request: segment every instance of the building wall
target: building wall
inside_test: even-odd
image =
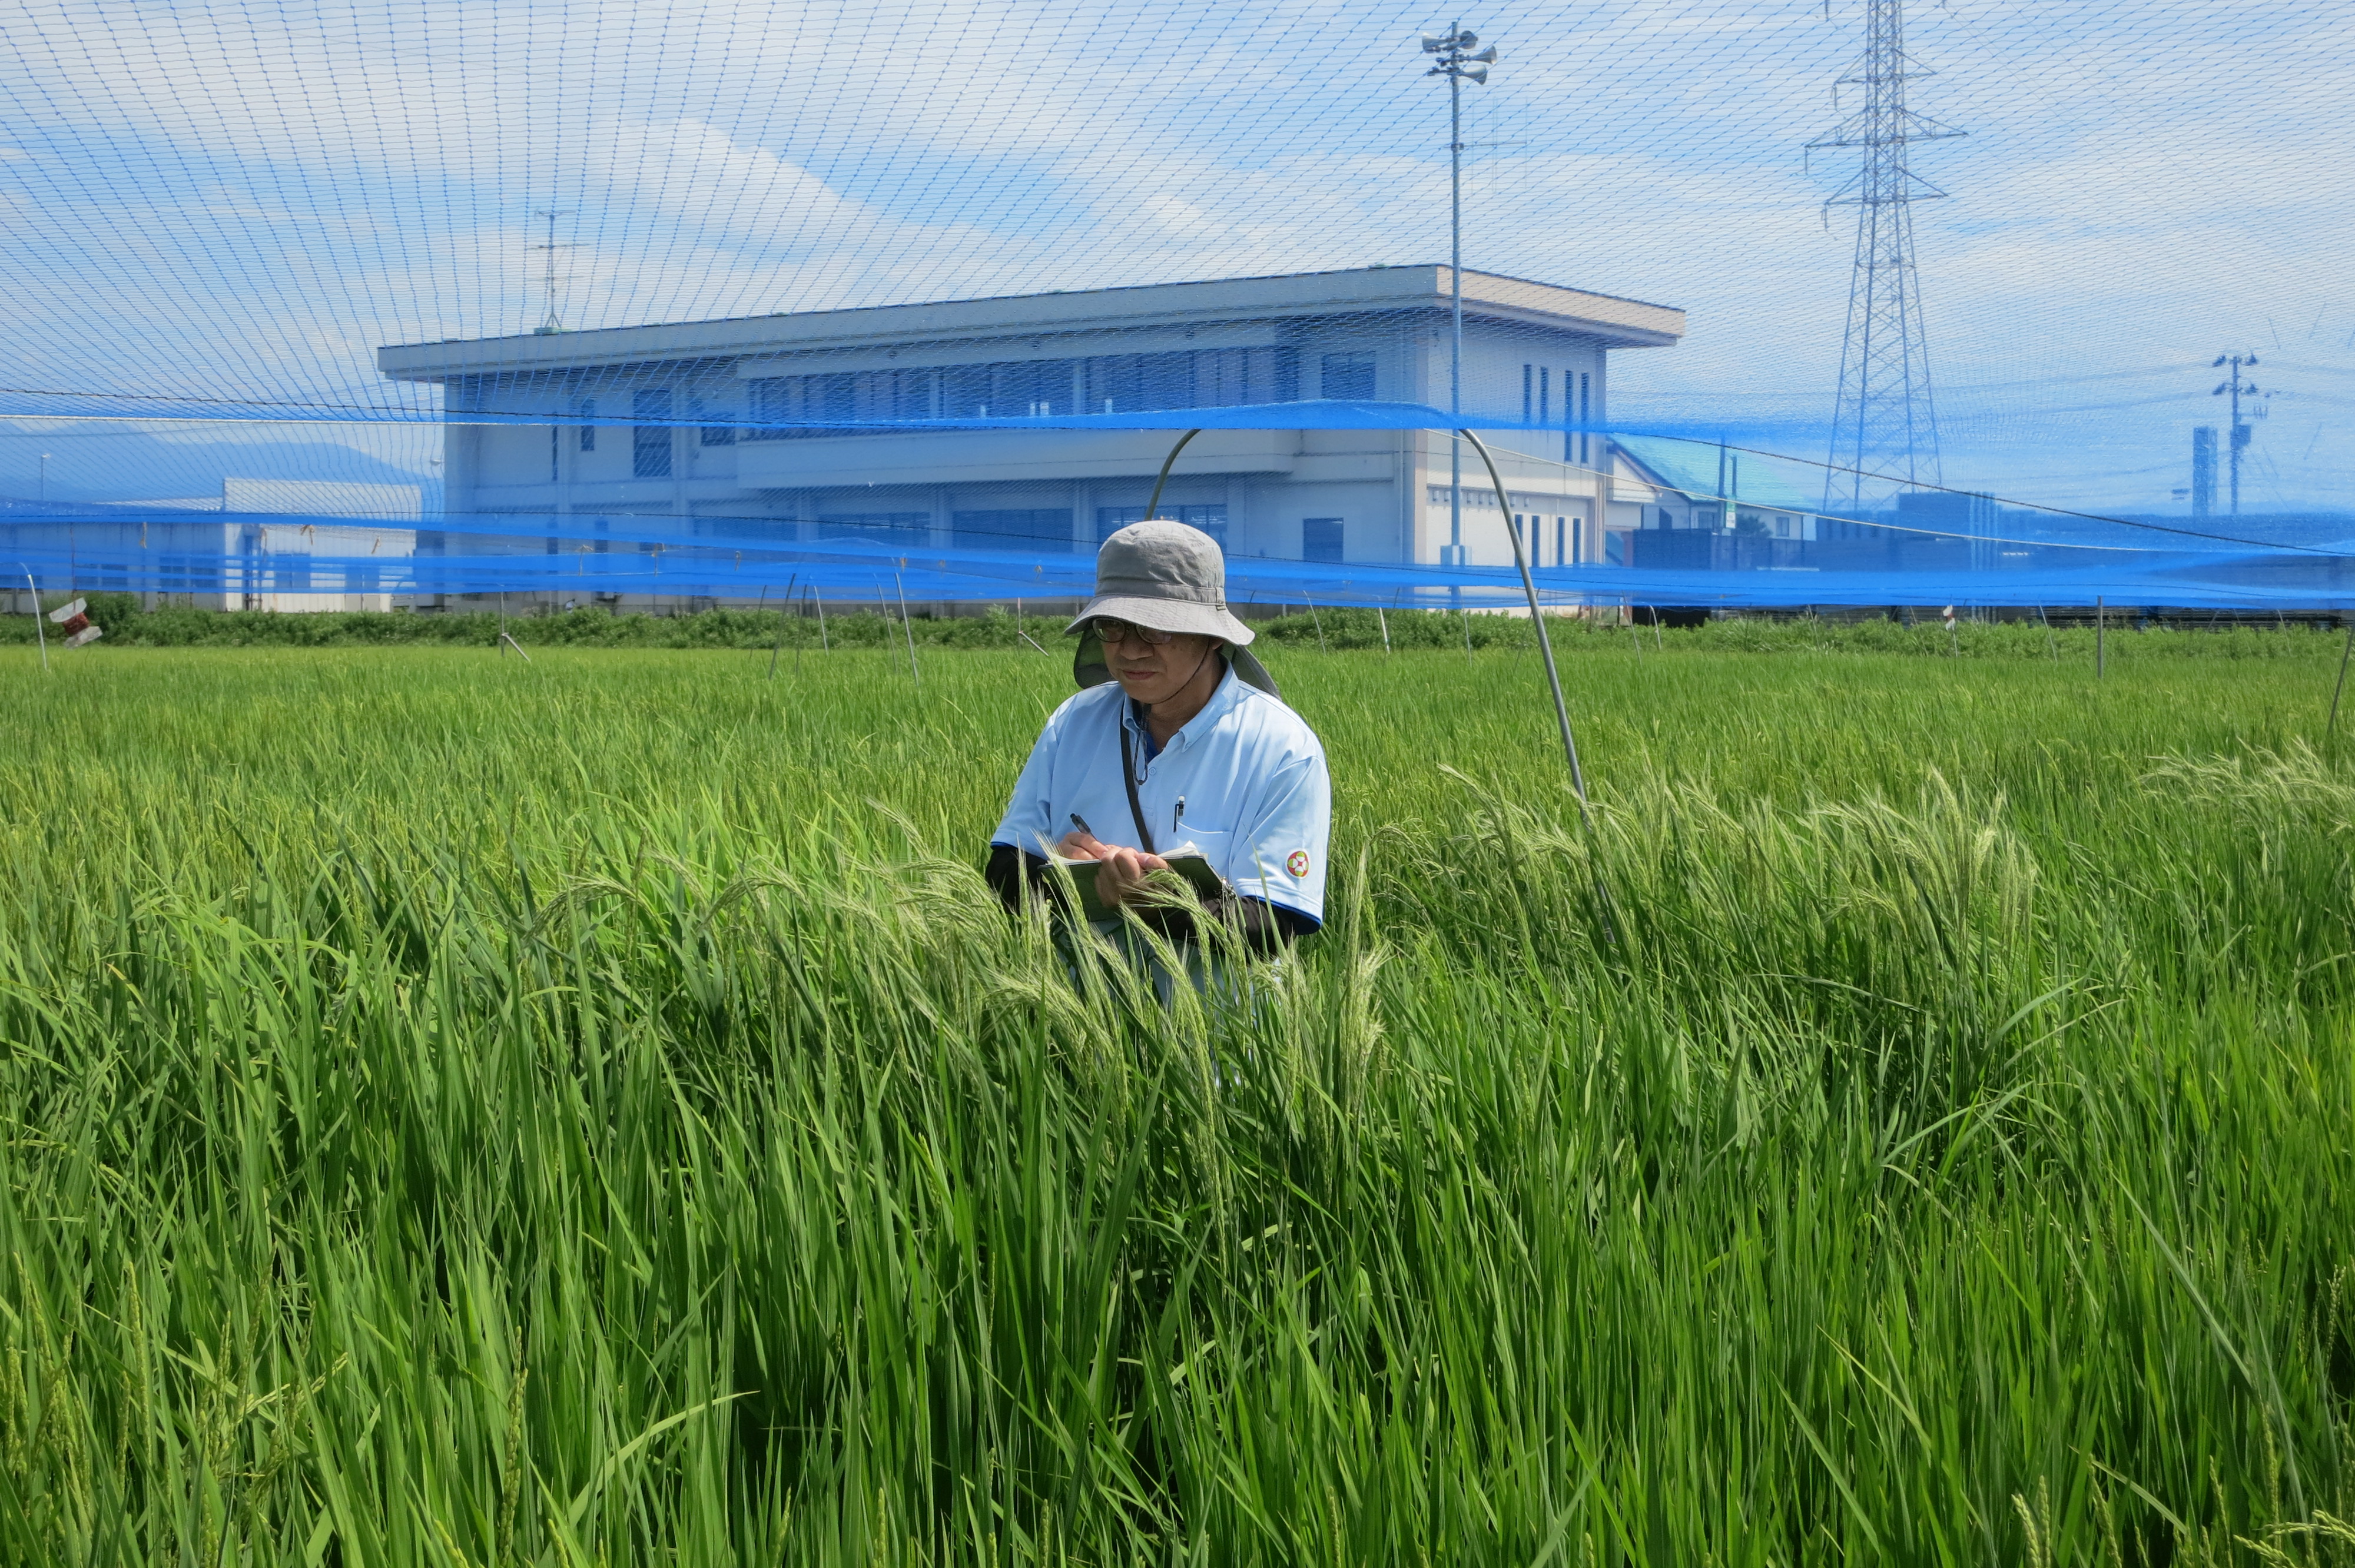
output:
[[[948,418],[1010,399],[1018,412],[1063,413],[1169,383],[1171,374],[1265,396],[1279,378],[1284,396],[1448,403],[1448,332],[1426,313],[1323,321],[1138,325],[1110,331],[829,347],[802,353],[718,355],[477,379],[453,390],[446,468],[452,513],[671,515],[699,533],[775,527],[779,537],[811,541],[830,526],[878,527],[927,545],[1093,549],[1105,509],[1142,508],[1176,430],[1043,430],[775,435],[741,427],[761,418]],[[1448,440],[1427,430],[1205,430],[1178,461],[1164,495],[1164,511],[1222,508],[1229,552],[1294,559],[1339,547],[1343,561],[1437,561],[1447,538]],[[1542,518],[1540,562],[1599,559],[1607,501],[1605,442],[1511,425],[1480,432],[1508,465],[1516,508],[1466,504],[1464,540],[1470,565],[1508,564],[1513,514]],[[1606,418],[1605,352],[1598,337],[1473,318],[1465,323],[1465,404],[1518,414],[1527,387],[1531,421]],[[618,421],[666,394],[676,428],[659,434],[670,472],[646,473],[650,438],[623,422],[586,426],[584,415]],[[552,426],[488,427],[464,423],[465,410],[549,414]],[[1484,470],[1465,450],[1465,491],[1490,492]]]

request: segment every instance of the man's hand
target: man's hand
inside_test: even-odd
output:
[[[1095,895],[1118,910],[1127,895],[1135,892],[1155,871],[1168,871],[1168,862],[1155,854],[1106,842],[1093,833],[1074,833],[1063,835],[1054,851],[1066,859],[1092,859],[1095,865]]]
[[[1091,860],[1101,861],[1111,855],[1114,851],[1089,833],[1076,830],[1062,836],[1055,844],[1055,853],[1064,859],[1084,861]]]
[[[1140,888],[1152,873],[1167,869],[1167,862],[1158,855],[1126,847],[1106,847],[1096,874],[1098,896],[1107,905],[1117,907]]]
[[[1139,888],[1151,873],[1167,868],[1167,862],[1158,855],[1131,848],[1106,844],[1092,835],[1074,830],[1056,842],[1056,853],[1067,860],[1098,862],[1096,887],[1098,895],[1106,905],[1117,907],[1132,893]]]

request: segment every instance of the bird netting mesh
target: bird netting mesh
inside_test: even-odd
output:
[[[1083,591],[1095,543],[1148,509],[1202,525],[1226,546],[1236,597],[1415,605],[1517,593],[1516,542],[1550,599],[1619,604],[2138,603],[2280,610],[2348,602],[2355,291],[2343,260],[2355,207],[2355,0],[1639,0],[1572,5],[1504,0],[1459,17],[1365,4],[352,4],[27,0],[0,27],[0,568],[45,590],[128,588],[231,606],[313,608],[500,592],[589,599],[1052,598]]]

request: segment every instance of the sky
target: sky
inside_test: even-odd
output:
[[[1029,3],[437,0],[423,2],[22,0],[0,24],[0,488],[16,489],[22,448],[94,393],[162,418],[223,398],[282,404],[360,423],[319,426],[316,440],[424,471],[423,447],[365,427],[381,415],[430,413],[432,392],[377,374],[378,344],[527,332],[542,319],[552,210],[559,316],[574,328],[1445,259],[1447,102],[1414,37],[1461,21],[1502,52],[1489,85],[1467,89],[1466,266],[1682,307],[1688,339],[1614,359],[1613,418],[1636,428],[1708,428],[1803,461],[1826,456],[1849,284],[1854,209],[1823,206],[1854,170],[1853,155],[1805,150],[1852,105],[1864,0],[1508,0],[1440,16],[1380,0],[1033,0]],[[2255,351],[2261,410],[2243,485],[2251,511],[2355,507],[2355,0],[1911,0],[1912,105],[1966,135],[1915,148],[1913,167],[1947,195],[1913,209],[1945,482],[2051,507],[2181,513],[2193,425],[2222,421],[2217,353]],[[157,427],[165,443],[262,442],[264,436]]]

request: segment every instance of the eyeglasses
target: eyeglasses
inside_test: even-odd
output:
[[[1098,617],[1092,623],[1092,630],[1106,645],[1115,644],[1133,639],[1147,646],[1164,646],[1172,641],[1175,633],[1143,627],[1114,618]]]

